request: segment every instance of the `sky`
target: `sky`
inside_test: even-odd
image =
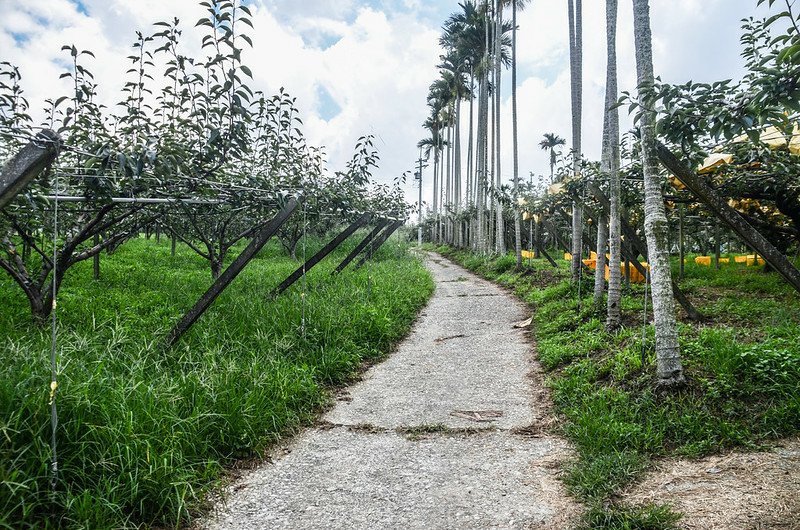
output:
[[[312,145],[324,146],[331,169],[343,169],[359,136],[373,134],[382,160],[375,179],[386,183],[414,168],[419,152],[415,144],[426,135],[421,126],[427,115],[426,100],[429,85],[436,79],[441,50],[438,44],[441,25],[449,14],[459,9],[457,1],[429,0],[247,0],[253,12],[253,49],[245,52],[244,61],[254,73],[253,88],[275,94],[281,87],[297,98],[306,136]],[[199,31],[192,26],[205,13],[196,0],[0,0],[4,15],[0,20],[0,59],[20,67],[23,87],[35,117],[41,119],[44,100],[69,93],[68,79],[58,79],[68,65],[60,46],[68,44],[93,51],[97,57],[88,64],[99,84],[99,99],[111,107],[119,99],[136,31],[153,31],[152,23],[179,17],[187,46],[199,50]],[[567,18],[567,0],[534,0],[518,16],[518,94],[520,177],[549,174],[549,156],[537,146],[544,133],[553,132],[571,142]],[[655,73],[667,82],[708,81],[742,77],[739,41],[741,18],[764,15],[764,9],[756,10],[756,0],[651,0]],[[584,0],[583,151],[589,159],[599,159],[605,79],[605,1]],[[631,1],[620,0],[618,28],[618,64],[620,91],[636,89]],[[502,125],[503,181],[512,179],[510,73],[506,71],[503,78]],[[423,180],[424,201],[431,202],[431,168],[427,168]],[[412,178],[404,186],[409,203],[418,199]],[[631,125],[623,111],[623,132]]]

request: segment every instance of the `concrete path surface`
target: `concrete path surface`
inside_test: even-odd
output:
[[[528,317],[524,306],[505,291],[440,257],[431,255],[426,262],[436,281],[436,292],[405,341],[389,359],[369,369],[362,380],[343,395],[317,428],[306,431],[264,465],[234,483],[209,519],[199,525],[208,529],[404,529],[565,528],[578,510],[557,479],[560,463],[571,454],[563,440],[541,435],[541,424],[547,420],[546,397],[526,334],[512,325]]]

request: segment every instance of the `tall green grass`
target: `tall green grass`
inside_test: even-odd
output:
[[[675,529],[677,517],[664,505],[633,509],[616,504],[618,494],[647,470],[653,458],[672,456],[700,457],[732,447],[755,448],[778,438],[800,432],[800,296],[775,274],[737,264],[724,265],[720,271],[688,262],[681,285],[708,320],[699,325],[683,321],[679,326],[682,356],[689,383],[681,392],[663,393],[655,387],[654,331],[651,324],[642,329],[644,287],[634,284],[622,299],[623,320],[628,326],[615,333],[605,332],[603,316],[595,313],[591,298],[593,278],[585,278],[581,290],[584,296],[579,307],[577,285],[570,285],[566,261],[555,271],[543,260],[535,261],[533,270],[514,271],[513,256],[480,257],[446,248],[437,249],[476,272],[509,287],[534,307],[538,357],[549,374],[548,381],[557,410],[563,419],[562,430],[577,447],[580,456],[569,468],[564,481],[571,492],[589,505],[583,527],[611,529],[636,528]]]
[[[52,497],[48,481],[50,413],[49,408],[49,333],[31,323],[26,301],[17,288],[0,273],[0,335],[4,344],[0,352],[0,528],[74,527],[79,528],[111,528],[183,525],[201,508],[204,494],[219,481],[225,467],[236,459],[256,456],[271,444],[310,422],[329,399],[328,387],[348,381],[365,361],[380,358],[403,336],[433,290],[432,280],[422,265],[397,243],[388,243],[366,267],[331,278],[329,273],[355,242],[349,242],[281,296],[273,300],[268,292],[299,265],[283,255],[276,244],[268,245],[174,349],[165,351],[161,342],[172,325],[211,283],[208,265],[183,247],[173,259],[168,244],[140,239],[128,243],[111,256],[103,256],[101,280],[93,281],[90,262],[70,270],[59,298],[58,488]],[[318,240],[309,244],[308,255],[325,243]]]

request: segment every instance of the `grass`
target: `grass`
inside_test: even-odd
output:
[[[741,265],[724,265],[720,271],[694,264],[690,258],[680,285],[707,319],[699,325],[684,321],[679,324],[682,357],[689,384],[679,392],[661,393],[655,386],[654,332],[651,324],[642,329],[644,287],[634,284],[622,299],[623,321],[629,324],[617,333],[605,332],[603,313],[592,308],[593,277],[585,278],[581,290],[585,295],[578,309],[577,286],[570,283],[567,261],[555,270],[542,260],[534,261],[533,267],[516,273],[513,255],[490,258],[442,247],[436,249],[472,270],[511,289],[533,307],[539,360],[547,372],[555,406],[563,420],[561,429],[577,448],[580,456],[569,468],[565,480],[569,491],[588,505],[583,527],[609,529],[672,529],[679,517],[668,506],[626,507],[617,502],[621,491],[641,477],[656,457],[700,457],[731,448],[759,448],[774,440],[800,432],[800,296],[777,275]]]
[[[203,506],[204,495],[224,477],[224,467],[239,459],[257,456],[277,440],[310,423],[329,401],[330,387],[349,381],[365,362],[383,357],[404,335],[434,288],[425,268],[398,243],[388,243],[368,266],[330,278],[332,268],[356,242],[349,242],[309,273],[306,286],[299,282],[275,300],[267,294],[299,264],[283,256],[276,243],[268,245],[174,349],[165,351],[161,344],[168,330],[210,284],[208,265],[183,246],[173,259],[168,244],[140,239],[128,243],[110,256],[103,256],[101,280],[92,280],[90,261],[70,269],[59,298],[58,488],[52,497],[48,479],[50,415],[49,404],[49,330],[32,325],[27,304],[18,288],[0,274],[0,335],[4,338],[0,358],[0,528],[72,527],[77,528],[174,527],[188,523]],[[309,243],[309,254],[324,242]]]

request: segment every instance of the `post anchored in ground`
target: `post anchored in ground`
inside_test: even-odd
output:
[[[18,194],[37,176],[54,161],[58,154],[61,144],[60,138],[55,132],[46,129],[42,131],[3,166],[0,172],[0,208],[4,207]]]
[[[635,230],[630,224],[625,216],[620,213],[620,227],[625,239],[623,246],[628,247],[628,251],[629,261],[633,266],[644,278],[648,278],[648,274],[644,267],[638,261],[637,255],[641,255],[647,262],[648,258],[647,245],[639,237]],[[693,321],[698,322],[703,320],[703,316],[692,304],[673,279],[672,281],[673,295],[675,299],[685,310],[689,319]],[[589,190],[603,209],[606,216],[610,216],[610,201],[596,183],[590,183]]]
[[[271,292],[271,296],[276,296],[282,293],[346,240],[356,231],[371,220],[374,215],[371,213],[365,213],[321,249],[296,270]]]
[[[390,219],[383,218],[378,220],[375,227],[336,268],[330,275],[335,275],[341,273],[378,235],[391,221]]]
[[[288,219],[298,206],[298,201],[291,197],[281,211],[268,222],[264,226],[245,249],[219,277],[175,326],[167,337],[167,347],[171,347],[178,342],[185,332],[199,319],[215,300],[230,284]]]
[[[678,178],[694,196],[707,206],[714,214],[731,228],[775,270],[785,278],[796,290],[800,291],[800,271],[776,248],[735,210],[724,201],[720,197],[713,189],[686,164],[677,158],[666,146],[659,142],[656,146],[658,156],[662,164]]]
[[[404,224],[405,220],[397,220],[386,227],[382,234],[372,241],[367,250],[355,266],[356,270],[357,269],[364,265],[367,261],[371,259],[374,254],[389,238],[392,234]]]

